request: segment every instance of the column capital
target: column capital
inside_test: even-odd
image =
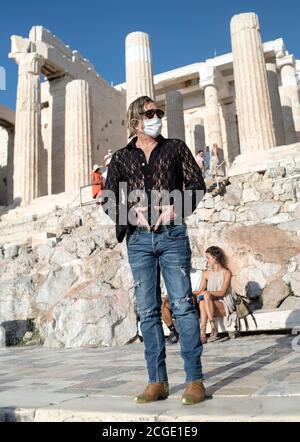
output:
[[[13,55],[13,57],[18,65],[19,65],[19,75],[24,73],[28,73],[36,75],[39,75],[42,67],[44,65],[45,61],[44,57],[37,53],[18,53]]]
[[[295,67],[295,63],[296,64],[294,55],[290,54],[292,55],[287,55],[283,57],[276,58],[276,64],[279,70],[280,68],[280,70],[285,66],[290,66]]]
[[[204,89],[209,86],[212,86],[218,89],[218,84],[217,71],[215,67],[210,65],[206,62],[207,63],[200,63],[199,75],[199,79],[200,87]]]

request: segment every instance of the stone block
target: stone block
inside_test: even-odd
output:
[[[213,198],[209,198],[207,199],[206,199],[204,203],[204,207],[207,209],[213,209],[214,207],[214,200]]]
[[[220,213],[219,218],[221,222],[235,222],[235,216],[236,218],[235,212],[230,211],[226,209],[223,209]]]
[[[4,257],[8,259],[10,258],[14,258],[18,256],[19,246],[15,244],[9,244],[4,246]]]
[[[232,184],[226,187],[226,193],[224,197],[224,201],[228,204],[230,205],[237,206],[241,204],[242,194],[242,189],[241,185],[232,185]]]
[[[244,204],[246,203],[255,201],[259,201],[260,197],[260,194],[253,188],[247,188],[243,190],[242,196],[242,200]]]
[[[283,283],[281,279],[278,279],[274,281],[264,289],[262,293],[261,298],[263,305],[263,309],[274,309],[278,307],[289,295],[289,289],[287,285]]]
[[[260,202],[256,204],[252,204],[250,209],[249,212],[249,220],[257,221],[257,223],[258,223],[268,218],[270,218],[276,215],[280,211],[281,205],[279,202]]]

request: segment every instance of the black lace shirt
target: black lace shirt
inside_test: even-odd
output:
[[[174,204],[175,214],[179,212],[183,220],[193,212],[206,192],[205,183],[200,169],[190,150],[183,141],[176,139],[166,139],[162,136],[158,136],[158,145],[152,150],[148,163],[142,149],[136,147],[136,137],[125,147],[114,153],[109,166],[105,187],[104,198],[102,202],[104,210],[116,223],[116,233],[118,241],[121,242],[125,236],[128,225],[134,224],[127,218],[124,222],[124,217],[120,216],[120,212],[128,214],[130,209],[137,206],[148,207],[148,211],[144,215],[152,227],[155,223],[160,213],[152,206],[164,204]],[[162,196],[174,191],[178,191],[174,195],[181,195],[182,203],[181,209],[174,200],[173,196],[167,202]],[[109,193],[105,191],[113,191],[115,198]],[[133,197],[128,197],[133,190]]]

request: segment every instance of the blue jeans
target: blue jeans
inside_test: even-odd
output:
[[[161,225],[159,232],[152,232],[139,228],[127,232],[126,240],[128,252],[128,257],[133,276],[136,301],[145,348],[145,355],[150,383],[160,383],[168,380],[165,360],[166,356],[164,335],[161,318],[161,310],[160,269],[163,276],[172,310],[178,329],[181,347],[181,355],[184,361],[184,367],[186,374],[186,383],[203,379],[201,362],[202,346],[200,339],[199,319],[195,304],[193,302],[190,276],[191,258],[191,252],[186,223],[181,225]]]

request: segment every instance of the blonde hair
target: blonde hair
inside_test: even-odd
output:
[[[129,132],[129,138],[132,138],[136,133],[136,125],[138,121],[142,119],[141,115],[140,114],[145,111],[144,105],[155,102],[149,97],[147,96],[143,96],[138,98],[129,105],[127,113],[127,125]]]

